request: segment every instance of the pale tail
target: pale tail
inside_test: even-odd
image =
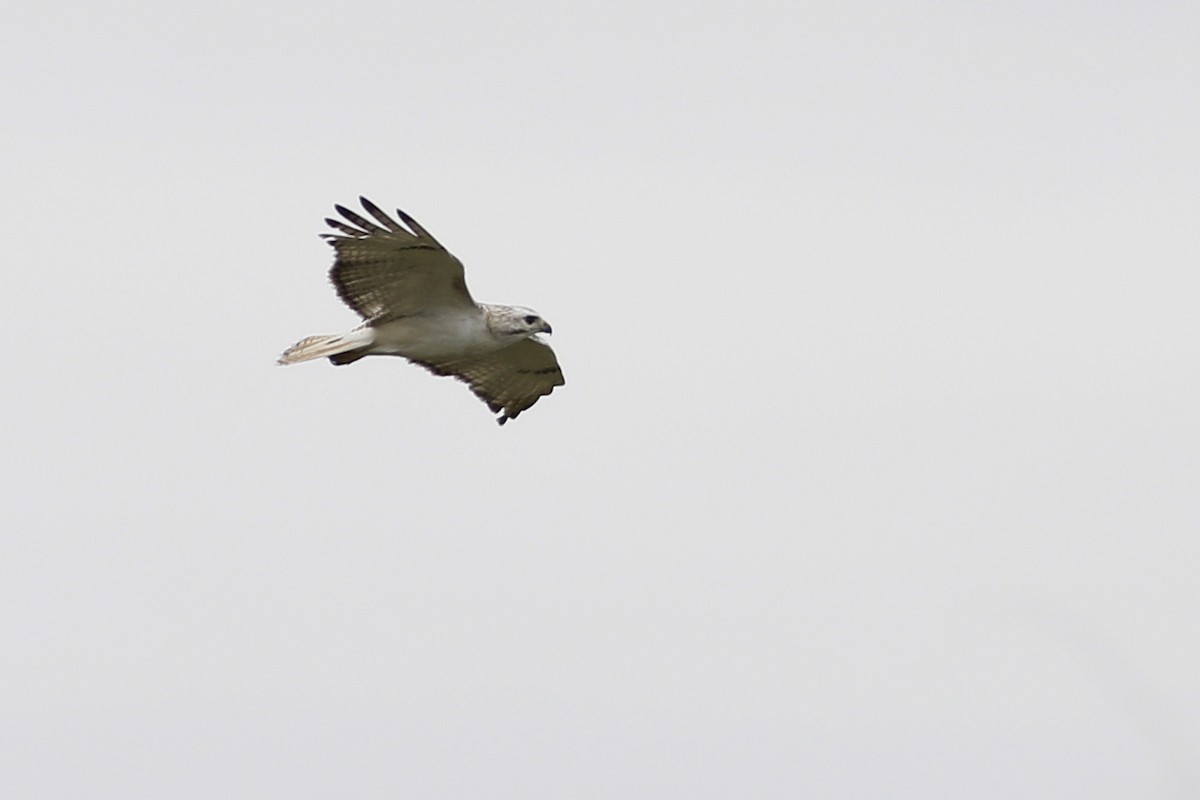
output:
[[[342,358],[335,359],[335,363],[348,363],[366,354],[362,353],[351,355],[351,351],[362,350],[371,344],[370,331],[361,329],[345,334],[311,336],[301,340],[286,350],[276,362],[280,365],[287,365],[327,357],[334,357],[345,354]]]

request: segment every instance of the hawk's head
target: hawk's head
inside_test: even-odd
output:
[[[490,330],[497,338],[515,340],[528,338],[539,333],[552,334],[552,328],[538,313],[528,308],[517,306],[492,306],[485,306]]]

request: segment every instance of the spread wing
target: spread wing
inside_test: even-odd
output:
[[[414,220],[398,208],[396,213],[404,226],[389,217],[366,198],[359,197],[363,207],[373,220],[339,205],[334,207],[346,221],[326,218],[325,222],[339,233],[321,234],[335,249],[336,261],[330,272],[330,278],[342,300],[371,325],[437,308],[476,308],[466,286],[462,264]]]
[[[536,403],[539,398],[552,392],[554,388],[566,384],[552,348],[537,338],[531,337],[510,346],[483,356],[437,362],[413,361],[436,374],[453,376],[468,384],[473,393],[485,402],[493,412],[501,414],[497,422],[502,425]]]

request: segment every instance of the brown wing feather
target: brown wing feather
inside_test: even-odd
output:
[[[412,230],[406,229],[365,198],[359,198],[365,210],[374,218],[374,222],[340,205],[334,207],[345,220],[326,219],[326,223],[339,233],[321,234],[335,248],[336,260],[329,277],[342,300],[372,325],[437,308],[474,308],[475,304],[466,286],[462,264],[410,217],[397,209],[397,214]]]
[[[436,363],[413,361],[436,374],[452,376],[468,384],[473,393],[486,403],[493,412],[499,414],[498,423],[502,425],[536,403],[540,397],[550,394],[554,388],[566,384],[553,350],[542,341],[530,338],[511,346],[484,356]]]

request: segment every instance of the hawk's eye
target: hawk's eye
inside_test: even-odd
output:
[[[524,317],[524,322],[529,325],[533,324],[537,321],[537,317],[533,315],[528,315]]]

